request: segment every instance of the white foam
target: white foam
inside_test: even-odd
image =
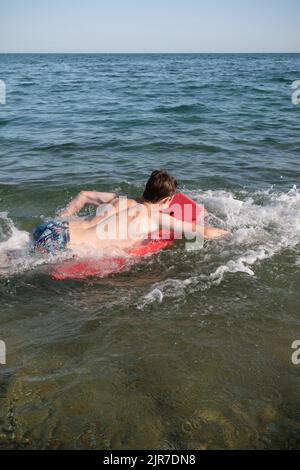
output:
[[[191,276],[183,281],[173,279],[171,283],[178,282],[177,287],[180,296],[187,285],[198,285],[201,281],[202,288],[207,289],[212,285],[221,283],[225,275],[238,272],[254,277],[257,263],[272,257],[285,249],[293,249],[297,254],[300,243],[300,191],[295,185],[291,190],[284,192],[275,191],[273,187],[265,191],[258,191],[250,194],[244,191],[237,196],[228,191],[187,191],[194,199],[205,205],[206,209],[215,215],[207,217],[209,223],[217,221],[219,225],[227,227],[233,234],[228,240],[211,242],[205,245],[207,264],[212,263],[211,272]],[[150,295],[154,288],[163,292],[163,298],[173,296],[173,290],[167,280],[152,286],[151,291],[148,295],[146,305],[157,300],[155,296]],[[299,257],[295,264],[300,265]],[[219,260],[219,266],[214,266]]]
[[[28,246],[29,242],[29,233],[25,231],[19,230],[16,228],[11,219],[8,218],[7,212],[0,212],[0,220],[4,221],[6,226],[6,230],[10,231],[10,235],[8,239],[0,243],[0,253],[6,252],[10,250],[18,250],[22,249],[27,246]],[[1,226],[1,234],[3,237],[3,230]]]
[[[162,302],[164,295],[161,289],[157,288],[154,287],[144,298],[144,299],[141,305],[138,305],[138,308],[142,309],[147,305],[152,303],[156,301],[160,303],[161,302]]]

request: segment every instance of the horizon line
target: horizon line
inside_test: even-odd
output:
[[[220,52],[158,52],[72,52],[68,51],[54,52],[41,52],[37,51],[33,52],[25,52],[9,51],[11,52],[0,51],[0,55],[5,54],[7,55],[12,54],[45,54],[51,54],[55,55],[62,54],[77,54],[88,55],[95,54],[102,55],[107,54],[114,55],[174,55],[179,54],[184,55],[188,55],[195,54],[193,55],[221,54],[225,55],[236,54],[254,54],[258,55],[269,54],[300,54],[300,51],[272,51],[257,52],[253,51],[249,52],[244,51]]]

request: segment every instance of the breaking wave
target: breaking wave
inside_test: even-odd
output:
[[[295,186],[286,192],[279,192],[271,188],[266,191],[249,192],[243,191],[236,193],[220,190],[199,191],[201,190],[185,191],[193,198],[204,205],[208,211],[207,222],[228,228],[232,234],[230,238],[225,240],[206,243],[203,250],[191,254],[192,257],[202,256],[201,270],[193,269],[184,279],[173,277],[160,282],[154,283],[139,304],[139,309],[154,302],[162,302],[165,297],[183,296],[187,288],[207,289],[211,286],[220,284],[226,275],[233,273],[242,273],[254,277],[257,264],[287,249],[295,252],[295,265],[299,265],[300,217],[300,193],[298,188]],[[30,251],[30,236],[28,232],[17,228],[7,213],[0,213],[0,275],[4,276],[11,275],[33,269],[44,263],[55,263],[63,259],[68,255],[52,256],[41,256]],[[173,250],[184,250],[181,246],[170,250],[170,258]],[[175,252],[174,260],[179,257]]]
[[[183,279],[172,278],[153,284],[138,306],[142,308],[154,302],[162,302],[165,297],[182,296],[186,290],[196,288],[204,291],[214,285],[219,285],[228,273],[243,273],[250,276],[255,276],[256,267],[258,263],[279,254],[284,250],[291,250],[295,252],[295,264],[299,265],[300,223],[300,193],[298,188],[295,186],[287,192],[278,192],[272,188],[266,191],[259,191],[252,193],[244,191],[237,194],[227,191],[192,191],[186,192],[192,197],[205,206],[209,213],[206,221],[225,227],[230,230],[232,234],[230,238],[226,240],[210,242],[204,246],[204,265],[201,271]]]

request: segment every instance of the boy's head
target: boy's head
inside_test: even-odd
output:
[[[166,170],[161,169],[153,171],[150,177],[147,182],[143,195],[144,200],[153,204],[168,202],[174,195],[176,191],[178,185],[177,180],[170,176]]]

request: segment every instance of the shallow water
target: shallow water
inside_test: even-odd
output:
[[[7,104],[0,107],[0,259],[9,248],[19,254],[8,266],[0,262],[0,338],[7,343],[7,365],[0,365],[0,448],[151,448],[163,449],[300,448],[300,368],[291,363],[291,343],[300,337],[300,258],[299,247],[300,223],[299,161],[300,147],[300,107],[291,103],[291,83],[300,77],[300,55],[0,55],[0,78],[7,83]],[[106,278],[60,282],[52,280],[47,273],[50,262],[28,255],[28,232],[45,217],[50,217],[80,189],[123,190],[137,196],[151,169],[164,166],[180,180],[182,189],[206,207],[233,235],[229,240],[207,243],[202,250],[189,250],[183,241],[164,251],[128,265],[127,269]]]

